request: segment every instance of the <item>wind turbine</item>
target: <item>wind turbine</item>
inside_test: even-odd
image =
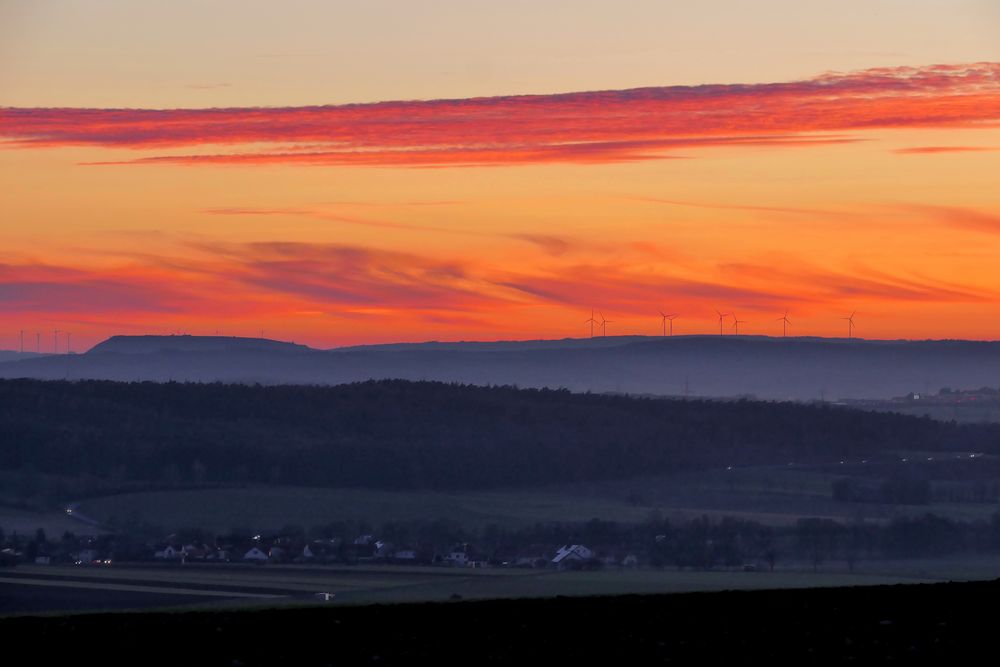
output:
[[[56,354],[58,353],[58,336],[60,332],[57,328],[55,331],[54,329],[54,346],[53,353]]]
[[[743,321],[738,319],[735,313],[733,313],[734,324],[733,324],[735,331],[735,335],[737,336],[739,335],[739,331],[738,327],[740,323],[747,323],[747,321]]]
[[[786,317],[788,312],[786,308],[785,314],[780,318],[778,318],[774,321],[783,321],[783,337],[786,337],[787,333],[787,325],[791,324],[790,320]]]
[[[591,317],[589,319],[584,321],[584,323],[590,323],[590,337],[593,338],[594,336],[594,325],[598,322],[594,317],[594,310],[592,309]]]
[[[726,313],[721,313],[720,311],[716,310],[718,317],[719,324],[720,328],[720,336],[724,335],[723,326],[725,317],[729,315]]]
[[[602,313],[598,313],[601,315],[601,320],[600,324],[602,329],[602,336],[606,338],[606,324],[613,322],[605,319]]]
[[[661,316],[663,328],[663,336],[667,336],[667,322],[670,322],[670,334],[672,337],[672,323],[674,319],[679,316],[677,314],[667,315],[661,309],[659,312]]]
[[[854,311],[849,317],[839,318],[848,321],[849,329],[849,339],[853,338],[853,328],[854,324],[853,319],[857,311]]]

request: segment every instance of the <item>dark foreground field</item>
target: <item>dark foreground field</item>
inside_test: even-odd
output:
[[[203,601],[201,596],[172,593],[159,593],[130,590],[102,590],[97,595],[93,591],[67,587],[42,587],[35,585],[22,585],[15,583],[1,583],[0,588],[0,615],[14,613],[20,614],[49,612],[55,609],[66,612],[75,611],[105,611],[196,604]]]
[[[87,656],[104,664],[144,664],[252,665],[413,664],[417,660],[459,660],[463,665],[540,663],[623,664],[626,659],[654,663],[700,664],[730,659],[805,664],[891,662],[953,662],[992,650],[995,641],[994,616],[987,611],[1000,592],[1000,582],[980,582],[779,591],[703,593],[667,595],[411,604],[245,611],[170,612],[9,618],[0,622],[0,633],[26,647],[34,647],[51,663],[55,658]]]

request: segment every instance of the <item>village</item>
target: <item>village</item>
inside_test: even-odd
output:
[[[507,567],[576,570],[614,567],[633,568],[641,563],[635,552],[615,547],[592,548],[583,544],[537,544],[518,549],[486,551],[469,542],[458,542],[445,549],[438,549],[426,544],[395,545],[372,534],[362,534],[351,540],[338,538],[308,539],[300,535],[256,535],[248,539],[228,536],[207,540],[184,540],[181,535],[173,534],[153,545],[139,543],[123,536],[105,535],[81,538],[67,533],[60,541],[50,542],[41,531],[32,538],[12,534],[3,544],[3,562],[9,566],[23,561],[41,565],[68,563],[84,566],[107,566],[115,563],[152,562],[176,564],[199,563],[206,564],[241,563],[258,565],[277,564],[319,565],[328,564],[355,565],[415,565],[468,568]]]
[[[41,528],[34,535],[0,532],[0,562],[4,564],[107,566],[125,563],[282,565],[370,565],[457,568],[524,568],[584,570],[676,567],[680,569],[758,571],[774,571],[777,563],[817,570],[825,564],[852,570],[858,562],[884,559],[941,557],[955,554],[996,553],[1000,548],[1000,512],[989,520],[961,521],[926,513],[910,517],[900,516],[888,522],[844,522],[822,517],[804,517],[787,526],[773,526],[746,519],[702,516],[678,523],[653,516],[641,524],[626,524],[594,519],[581,523],[537,524],[510,530],[492,526],[474,534],[446,521],[414,524],[387,523],[379,532],[342,523],[305,529],[292,526],[270,533],[244,531],[214,536],[197,529],[180,530],[158,539],[123,530],[84,536],[67,532],[57,539],[50,539]]]

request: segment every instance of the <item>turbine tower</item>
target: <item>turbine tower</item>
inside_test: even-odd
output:
[[[728,313],[723,313],[717,310],[718,318],[720,329],[720,336],[724,335],[724,331],[723,328],[724,324],[724,320],[728,315]]]
[[[55,330],[54,331],[54,343],[53,354],[57,354],[58,352],[58,334],[60,333],[58,329],[57,329]]]
[[[590,337],[593,338],[594,336],[594,325],[598,322],[594,317],[594,310],[592,309],[591,317],[589,319],[584,321],[584,323],[590,323]]]
[[[602,329],[602,337],[606,337],[606,324],[613,322],[605,319],[602,313],[598,313],[601,315],[601,320],[600,325]]]
[[[740,323],[747,323],[747,321],[743,321],[738,319],[735,313],[732,313],[734,321],[733,325],[735,330],[735,335],[738,336],[739,334],[739,328],[738,328]]]
[[[680,315],[676,314],[672,314],[674,315],[667,316],[667,318],[666,318],[669,322],[669,335],[672,336],[672,326],[674,319],[675,319]]]
[[[774,321],[781,321],[783,324],[783,337],[786,337],[787,333],[787,325],[791,324],[790,320],[787,317],[788,312],[786,308],[785,314],[780,318],[778,318]]]
[[[840,318],[848,322],[849,330],[849,334],[848,338],[851,339],[853,336],[853,329],[854,323],[853,319],[857,311],[855,311],[848,317]]]
[[[659,312],[661,316],[663,329],[663,336],[667,336],[667,322],[670,321],[669,330],[669,335],[672,336],[672,323],[674,319],[679,316],[677,314],[667,315],[661,309]]]

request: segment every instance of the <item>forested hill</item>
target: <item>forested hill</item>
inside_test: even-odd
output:
[[[898,451],[964,450],[1000,452],[1000,426],[964,425],[817,405],[741,401],[725,402],[646,399],[545,390],[466,386],[427,382],[376,381],[332,387],[12,380],[0,382],[0,469],[172,484],[252,482],[324,486],[448,489],[525,486],[559,482],[621,478],[685,470],[751,464],[820,463],[892,454]]]

